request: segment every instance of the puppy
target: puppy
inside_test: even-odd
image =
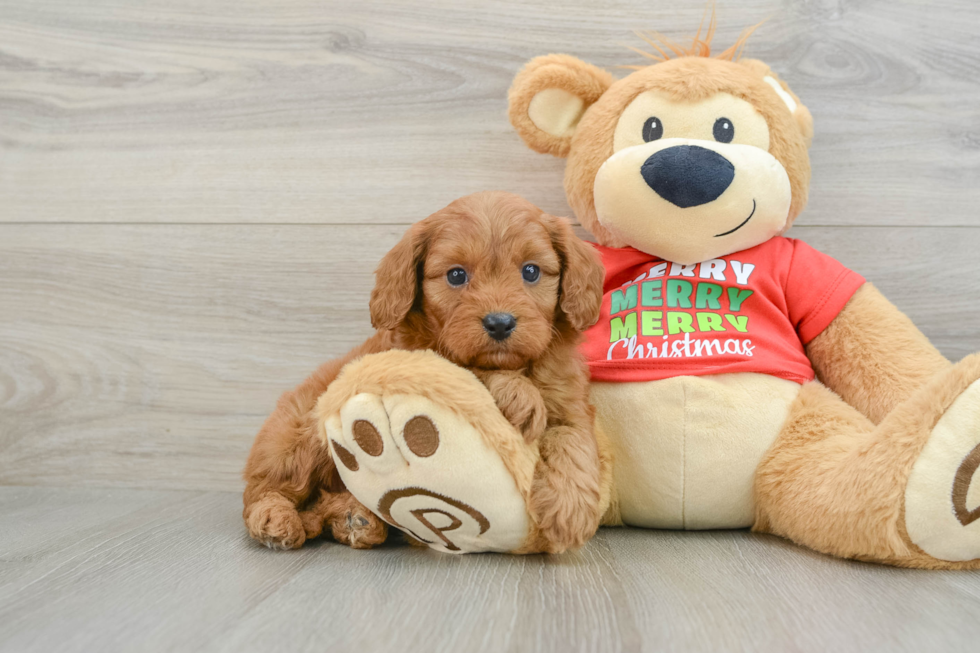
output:
[[[367,548],[385,541],[386,525],[344,489],[327,448],[320,445],[314,411],[317,400],[346,363],[362,355],[394,349],[428,349],[473,372],[485,385],[505,417],[530,441],[537,441],[541,456],[532,487],[530,508],[542,534],[541,549],[557,552],[583,545],[599,524],[599,456],[587,394],[588,372],[578,353],[579,333],[598,320],[604,271],[594,250],[575,236],[566,220],[550,216],[517,195],[488,191],[464,197],[414,225],[380,263],[370,301],[371,320],[378,332],[343,358],[326,363],[297,388],[284,394],[257,436],[245,468],[244,518],[251,537],[273,548],[297,548],[328,526],[334,538],[355,548]]]

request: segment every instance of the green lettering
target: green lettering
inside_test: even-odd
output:
[[[721,315],[714,313],[697,313],[696,315],[698,326],[698,330],[701,332],[712,331],[725,331]]]
[[[710,308],[708,309],[720,310],[721,306],[718,300],[723,295],[723,290],[722,286],[712,283],[702,282],[698,284],[695,305],[696,308],[701,309]]]
[[[611,303],[610,314],[613,315],[617,313],[635,308],[637,304],[637,285],[631,285],[626,290],[625,294],[619,290],[614,291],[611,296]]]
[[[644,307],[657,307],[662,306],[661,290],[662,286],[662,282],[659,280],[655,281],[650,281],[642,283],[641,304]]]
[[[748,299],[753,293],[753,290],[742,290],[734,287],[730,287],[727,289],[731,311],[738,312],[741,306],[747,298]]]
[[[672,335],[684,332],[694,332],[693,321],[693,317],[689,314],[681,312],[667,312],[668,334]]]
[[[748,316],[743,315],[737,316],[725,314],[725,319],[738,331],[743,333],[747,332]]]
[[[671,308],[691,308],[692,306],[690,299],[693,289],[692,284],[688,281],[676,279],[669,279],[667,282],[667,306]]]
[[[636,312],[625,315],[625,320],[618,317],[612,319],[610,323],[611,331],[610,342],[616,342],[624,339],[628,339],[636,335],[637,329],[637,323]]]
[[[662,321],[662,311],[642,311],[641,316],[641,335],[646,336],[663,336]]]

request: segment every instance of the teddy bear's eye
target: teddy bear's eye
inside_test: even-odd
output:
[[[733,140],[734,134],[734,126],[729,119],[723,117],[716,120],[713,127],[713,134],[716,141],[723,143],[729,143]]]
[[[453,268],[447,272],[447,280],[450,285],[456,287],[464,285],[468,281],[468,277],[465,271],[461,268]]]
[[[645,122],[643,126],[643,138],[646,143],[660,139],[663,135],[663,125],[659,118],[655,117],[650,117]]]

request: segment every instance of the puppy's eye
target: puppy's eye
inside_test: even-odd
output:
[[[734,124],[728,119],[723,117],[716,120],[713,127],[713,134],[716,141],[723,143],[729,143],[733,140],[734,134]]]
[[[453,268],[447,272],[447,280],[450,285],[458,287],[463,285],[468,282],[468,277],[465,271],[461,268]]]
[[[522,276],[525,281],[529,283],[534,283],[540,278],[540,267],[534,264],[525,264],[522,268]]]
[[[643,126],[643,138],[646,143],[660,139],[663,135],[663,123],[656,117],[650,117],[645,122]]]

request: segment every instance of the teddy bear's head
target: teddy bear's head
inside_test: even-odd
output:
[[[565,185],[567,198],[581,224],[605,246],[629,246],[670,261],[690,264],[750,248],[786,231],[806,203],[810,174],[808,149],[812,135],[812,119],[808,110],[768,66],[758,60],[738,60],[740,42],[717,56],[710,57],[711,28],[706,39],[696,36],[690,49],[670,44],[660,51],[655,64],[640,67],[618,82],[607,72],[568,55],[551,55],[535,58],[516,76],[509,94],[509,119],[528,146],[537,151],[567,158]]]

